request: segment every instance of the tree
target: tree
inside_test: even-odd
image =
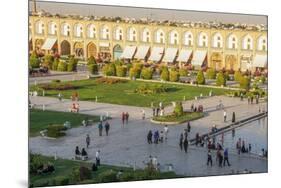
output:
[[[45,55],[44,58],[43,67],[49,67],[47,68],[52,69],[52,65],[54,61],[54,57],[51,55]]]
[[[60,61],[57,68],[58,71],[67,71],[67,66],[66,62],[62,61]]]
[[[196,81],[197,79],[197,83],[203,85],[205,84],[205,79],[204,74],[202,70],[200,70],[199,72],[198,70]]]
[[[164,67],[161,72],[161,76],[160,74],[161,79],[165,81],[169,81],[169,77],[170,79],[169,75],[169,71],[167,67]]]
[[[102,70],[104,75],[107,76],[115,76],[116,74],[116,68],[114,64],[112,63],[108,64],[106,64],[103,68]]]
[[[213,68],[209,68],[206,73],[206,77],[209,79],[216,79],[216,72]]]
[[[239,71],[235,71],[234,76],[234,80],[237,82],[239,82],[241,77],[242,77],[242,73]]]
[[[35,52],[33,52],[30,57],[29,59],[29,63],[32,69],[33,68],[39,68],[40,66],[40,61],[37,56]]]
[[[57,70],[59,62],[59,59],[57,58],[56,57],[52,65],[52,70]]]
[[[180,79],[180,75],[178,71],[174,70],[172,70],[171,72],[170,70],[169,79],[170,81],[174,82],[178,82]]]
[[[75,59],[72,55],[69,59],[67,67],[67,71],[70,72],[78,70],[77,69],[77,65],[78,61],[79,60]]]
[[[240,81],[239,79],[240,87],[241,89],[245,89],[247,92],[250,88],[251,79],[250,76],[241,76]]]
[[[224,72],[220,72],[217,74],[216,85],[219,86],[225,86],[226,84],[226,79],[223,73]]]
[[[143,79],[148,79],[148,80],[152,79],[153,75],[153,70],[150,68],[143,68],[141,72],[141,76],[139,76]]]
[[[141,70],[137,68],[133,67],[131,69],[130,67],[129,76],[131,78],[140,78]]]
[[[119,77],[125,77],[127,73],[127,68],[124,66],[120,65],[116,65],[116,75]]]
[[[181,68],[180,70],[179,68],[179,73],[181,77],[189,75],[188,74],[188,70],[185,68]]]
[[[176,116],[180,116],[183,115],[184,111],[183,112],[183,107],[181,102],[177,102],[174,109],[174,113]]]
[[[87,63],[88,65],[91,64],[96,64],[96,59],[92,56],[91,55],[88,59]]]

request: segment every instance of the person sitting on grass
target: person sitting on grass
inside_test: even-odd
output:
[[[88,159],[88,155],[85,149],[86,148],[83,148],[81,153],[82,157],[82,160],[84,160]]]
[[[81,154],[78,146],[76,146],[75,153],[75,159],[80,159],[80,156]]]

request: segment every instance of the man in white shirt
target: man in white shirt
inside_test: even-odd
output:
[[[164,133],[165,139],[167,139],[167,135],[169,130],[167,125],[165,125],[164,129]]]
[[[225,110],[223,112],[224,122],[226,122],[227,114]]]
[[[96,165],[99,166],[100,164],[100,151],[99,149],[96,153]]]

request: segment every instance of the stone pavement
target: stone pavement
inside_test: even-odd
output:
[[[80,105],[81,113],[96,115],[104,115],[108,112],[112,116],[112,120],[109,121],[111,125],[109,136],[105,136],[99,137],[97,126],[83,127],[75,128],[68,130],[65,137],[53,140],[40,137],[34,137],[29,140],[30,151],[36,153],[40,153],[44,155],[54,156],[56,152],[59,157],[70,159],[74,158],[74,150],[76,145],[81,148],[86,146],[85,139],[88,133],[91,138],[91,144],[88,150],[90,161],[94,161],[95,151],[101,150],[101,159],[102,163],[124,166],[136,166],[140,168],[144,168],[144,161],[147,161],[149,155],[156,156],[163,169],[166,164],[172,164],[176,173],[188,176],[201,176],[210,175],[229,174],[239,171],[240,173],[245,169],[255,172],[267,172],[267,160],[259,158],[255,155],[242,155],[238,156],[234,150],[230,150],[230,155],[229,155],[231,166],[221,168],[216,165],[215,160],[215,152],[213,155],[213,161],[215,165],[212,167],[206,167],[207,153],[207,149],[194,146],[190,147],[187,154],[180,150],[178,144],[180,133],[186,128],[185,124],[169,126],[168,140],[163,143],[150,145],[146,143],[146,138],[148,130],[163,130],[163,125],[158,125],[150,123],[149,119],[152,114],[151,109],[147,108],[119,105],[80,101]],[[229,124],[234,110],[236,113],[236,119],[242,119],[248,116],[258,113],[259,108],[266,108],[266,104],[252,105],[248,105],[246,100],[241,102],[240,99],[221,96],[214,97],[190,101],[184,103],[184,108],[190,108],[191,102],[195,105],[203,104],[207,114],[204,118],[191,122],[191,132],[188,138],[193,138],[197,132],[202,133],[208,132],[214,123],[219,127]],[[36,108],[41,108],[44,103],[46,109],[61,111],[66,111],[71,105],[71,100],[66,100],[59,102],[57,98],[43,97],[30,97],[31,103],[36,104]],[[254,123],[247,129],[251,129],[246,134],[255,134],[248,137],[256,138],[256,136],[267,137],[266,131],[262,131],[256,130],[256,124]],[[228,123],[223,123],[223,112],[220,110],[216,110],[216,106],[221,99],[226,108],[228,115]],[[128,125],[122,125],[121,120],[121,112],[129,112],[130,116]],[[143,108],[146,113],[146,119],[141,121],[141,111]],[[172,110],[172,106],[165,109],[167,113]],[[267,139],[262,139],[263,144],[267,145]],[[243,128],[241,128],[240,132],[243,132]]]

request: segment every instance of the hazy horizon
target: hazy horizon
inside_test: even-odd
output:
[[[52,14],[68,14],[86,16],[105,16],[109,17],[111,16],[115,17],[117,16],[121,17],[136,18],[136,19],[143,18],[150,18],[154,20],[186,21],[203,22],[208,22],[213,21],[225,23],[230,23],[253,24],[262,24],[267,25],[267,16],[263,15],[253,15],[230,13],[221,13],[211,12],[184,10],[159,9],[151,8],[128,7],[124,6],[106,5],[87,4],[59,2],[51,1],[36,1],[37,5],[37,11],[43,10]],[[29,10],[33,9],[32,1],[29,1],[30,5]]]

